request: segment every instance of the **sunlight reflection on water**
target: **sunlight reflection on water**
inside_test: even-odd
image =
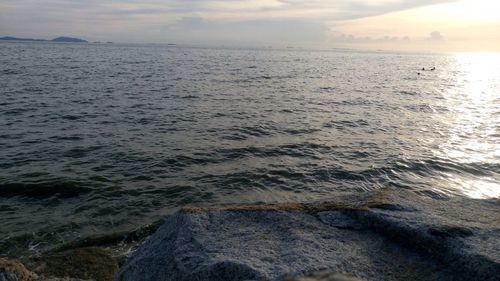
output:
[[[449,108],[453,115],[450,125],[450,132],[448,141],[441,146],[439,154],[451,159],[459,163],[486,163],[496,166],[500,164],[500,136],[499,132],[500,96],[498,92],[499,86],[497,76],[500,71],[500,54],[472,53],[462,53],[456,55],[456,64],[461,73],[457,77],[455,82],[458,87],[451,88],[445,95]],[[469,197],[478,198],[493,198],[500,197],[500,185],[495,180],[488,177],[478,177],[474,179],[461,179],[453,176],[447,180],[450,189],[455,189]]]

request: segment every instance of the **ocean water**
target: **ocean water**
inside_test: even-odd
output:
[[[216,206],[227,204],[285,202],[324,200],[341,192],[360,192],[387,187],[413,190],[424,196],[443,198],[450,196],[489,198],[500,196],[500,54],[410,54],[337,50],[321,51],[301,50],[208,48],[149,45],[22,43],[0,43],[0,253],[11,256],[14,250],[38,251],[84,237],[132,230],[157,220],[183,206],[190,205]]]

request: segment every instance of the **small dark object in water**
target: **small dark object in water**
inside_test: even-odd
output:
[[[422,68],[422,71],[425,71],[425,68]]]
[[[436,68],[434,67],[432,67],[431,70],[432,71],[436,70]]]
[[[417,72],[417,75],[421,75],[421,73],[419,72]]]

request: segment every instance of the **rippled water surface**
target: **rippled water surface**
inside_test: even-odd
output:
[[[499,197],[500,191],[500,55],[486,54],[424,55],[335,51],[220,49],[162,46],[25,43],[0,43],[0,234],[2,243],[27,235],[52,238],[24,246],[33,249],[86,236],[132,229],[156,220],[186,204],[218,205],[222,204],[303,201],[327,198],[344,191],[361,192],[386,186],[418,191],[424,196],[464,195],[476,198]],[[436,71],[421,71],[433,66]]]

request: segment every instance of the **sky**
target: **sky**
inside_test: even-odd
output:
[[[469,51],[483,52],[500,51],[500,0],[374,0],[370,1],[346,0],[147,0],[140,1],[128,0],[0,0],[0,36],[11,36],[49,39],[60,35],[77,37],[93,41],[107,41],[137,43],[165,43],[215,45],[327,48],[347,48],[422,51],[450,51],[454,52]]]

